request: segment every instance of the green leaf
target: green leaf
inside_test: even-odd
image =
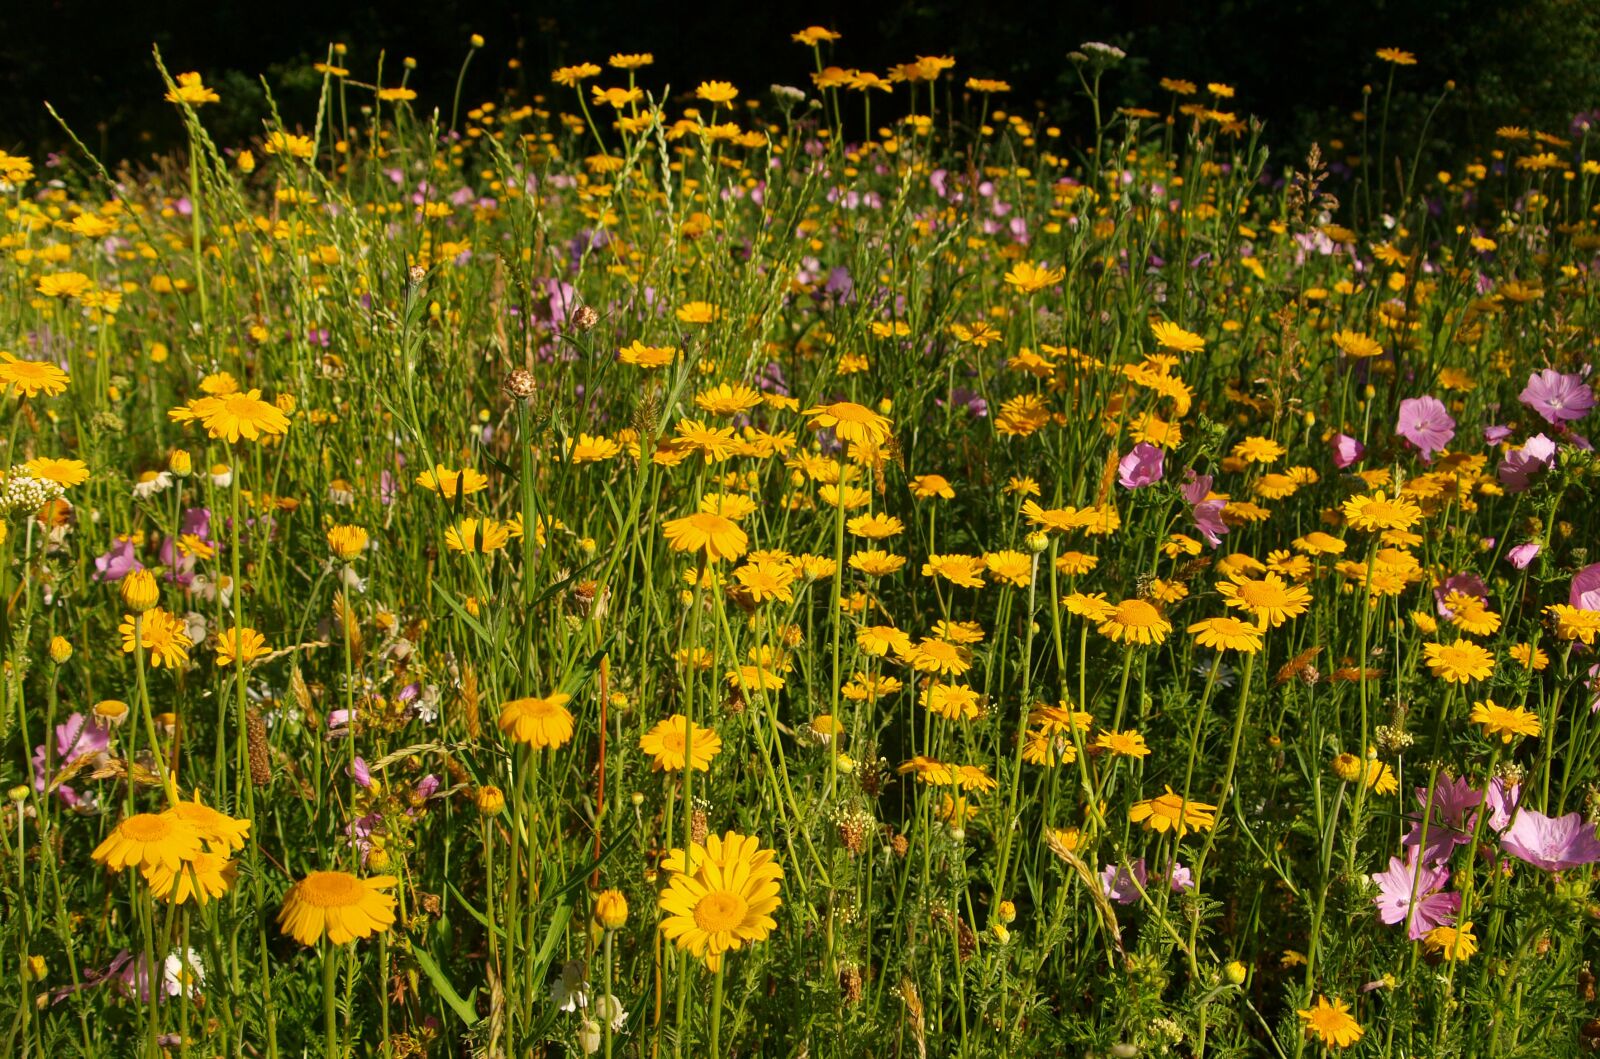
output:
[[[480,1018],[469,998],[476,995],[476,988],[468,999],[463,999],[445,976],[439,967],[423,948],[412,947],[412,954],[435,988],[468,1027],[475,1025]]]

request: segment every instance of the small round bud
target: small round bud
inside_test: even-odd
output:
[[[180,478],[187,478],[193,473],[192,455],[185,449],[174,449],[169,453],[168,468],[173,475]]]
[[[504,383],[505,392],[514,399],[521,400],[529,400],[534,394],[537,387],[536,381],[532,373],[525,369],[518,368],[511,371],[507,376]]]
[[[19,784],[8,789],[8,798],[14,803],[20,803],[26,801],[29,795],[29,787],[25,784]]]
[[[644,803],[645,797],[642,792],[635,791],[630,796],[630,802],[634,808],[640,808]]]
[[[991,925],[993,933],[998,941],[1003,944],[1010,940],[1010,932],[1008,928],[1004,923],[996,922]]]
[[[406,70],[415,70],[417,66],[417,60],[413,57],[407,57],[403,58],[403,65]]]
[[[154,576],[148,569],[141,569],[125,575],[120,586],[120,596],[125,606],[135,613],[142,613],[154,607],[160,599],[160,588]]]
[[[594,920],[606,929],[614,931],[622,928],[627,922],[629,911],[625,896],[617,889],[607,889],[596,896],[594,904]]]
[[[1245,965],[1236,959],[1227,963],[1224,969],[1224,974],[1228,982],[1235,986],[1241,986],[1245,982],[1248,971]]]
[[[381,871],[389,867],[392,859],[387,850],[379,847],[374,847],[368,851],[366,858],[366,867],[373,870]]]
[[[498,815],[505,810],[505,797],[503,792],[498,786],[490,785],[479,787],[475,795],[475,803],[479,814],[486,817]]]
[[[1036,554],[1041,553],[1048,547],[1049,541],[1048,535],[1040,530],[1029,534],[1026,539],[1026,543],[1031,552]]]
[[[66,663],[73,656],[73,648],[70,642],[61,636],[56,636],[51,639],[49,646],[49,653],[52,660],[58,665]]]
[[[1008,900],[1002,900],[996,907],[996,917],[999,922],[1005,924],[1010,924],[1016,919],[1016,909],[1014,903]]]
[[[473,33],[469,38],[469,44],[474,49],[483,47],[485,43],[485,38],[480,34]]]

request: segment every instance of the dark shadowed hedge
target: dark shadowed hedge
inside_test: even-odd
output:
[[[1128,0],[1113,4],[1075,0],[1039,5],[950,0],[778,3],[541,0],[416,4],[288,0],[241,2],[35,0],[0,11],[0,146],[32,150],[62,142],[41,104],[47,97],[89,143],[115,158],[136,157],[169,145],[179,126],[161,102],[149,45],[159,44],[172,70],[200,69],[226,100],[206,114],[224,140],[257,132],[265,101],[256,78],[265,74],[291,123],[310,114],[316,82],[308,67],[332,39],[349,43],[352,70],[369,76],[383,47],[391,70],[408,54],[421,64],[412,81],[427,103],[447,107],[469,33],[483,33],[489,42],[468,73],[467,100],[476,101],[509,86],[544,91],[550,64],[649,49],[658,57],[652,80],[685,89],[710,76],[734,81],[749,92],[779,80],[804,85],[810,58],[788,35],[809,23],[828,25],[846,34],[834,54],[838,64],[878,69],[921,52],[955,55],[959,85],[969,75],[1007,78],[1018,90],[1006,105],[1032,112],[1037,103],[1068,122],[1083,115],[1070,98],[1075,86],[1065,54],[1087,39],[1124,46],[1132,60],[1107,83],[1114,96],[1146,102],[1161,98],[1154,82],[1163,75],[1237,85],[1234,109],[1266,117],[1280,146],[1323,135],[1362,106],[1362,85],[1386,74],[1372,54],[1381,45],[1415,51],[1420,65],[1400,72],[1397,136],[1448,79],[1457,83],[1431,130],[1437,144],[1480,141],[1499,124],[1516,123],[1561,132],[1576,112],[1600,105],[1600,4],[1592,0],[1543,0],[1498,5],[1472,0],[1220,0]]]

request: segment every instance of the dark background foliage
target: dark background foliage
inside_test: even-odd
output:
[[[42,107],[47,98],[87,143],[113,160],[142,158],[171,144],[180,127],[161,97],[150,48],[159,44],[170,71],[200,70],[225,99],[205,115],[224,144],[258,133],[267,104],[258,78],[265,76],[290,125],[311,117],[318,80],[309,67],[335,39],[350,45],[346,66],[370,80],[382,48],[392,84],[403,56],[416,57],[419,105],[448,107],[469,33],[482,33],[489,43],[471,64],[464,99],[476,103],[506,88],[547,92],[549,67],[625,51],[652,51],[658,60],[644,83],[688,89],[706,77],[732,80],[748,93],[778,82],[806,86],[811,56],[788,35],[813,22],[842,31],[833,62],[878,70],[921,53],[957,57],[954,86],[974,75],[1006,78],[1017,89],[1005,105],[1030,114],[1041,109],[1062,121],[1083,120],[1067,52],[1089,39],[1119,44],[1131,57],[1105,84],[1113,100],[1160,104],[1159,76],[1224,81],[1239,88],[1231,109],[1267,119],[1275,145],[1292,147],[1345,127],[1363,103],[1362,86],[1390,73],[1372,54],[1381,45],[1415,51],[1420,65],[1397,72],[1397,134],[1419,121],[1448,79],[1456,83],[1430,129],[1435,144],[1482,142],[1498,124],[1519,124],[1564,133],[1573,113],[1600,105],[1600,6],[1595,0],[1539,0],[1494,4],[1481,0],[1140,0],[1006,4],[989,0],[815,0],[811,3],[629,0],[488,0],[471,3],[340,3],[327,0],[123,0],[3,0],[0,12],[0,147],[31,152],[63,144],[63,135]]]

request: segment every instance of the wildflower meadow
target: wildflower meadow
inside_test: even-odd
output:
[[[406,61],[364,70],[330,47],[313,111],[261,113],[258,136],[222,143],[207,132],[217,88],[154,57],[150,82],[188,146],[153,163],[110,168],[67,120],[60,153],[0,153],[0,792],[0,1056],[425,1057],[1553,1056],[1599,1049],[1600,471],[1592,449],[1600,285],[1600,112],[1545,130],[1498,115],[1440,171],[1389,111],[1396,84],[1441,98],[1411,53],[1374,40],[1365,109],[1292,158],[1202,70],[1171,71],[1158,98],[1123,104],[1120,48],[1084,43],[1062,118],[937,55],[874,72],[849,67],[849,40],[817,26],[795,33],[778,85],[659,84],[643,52],[541,71],[536,94],[420,99]]]

